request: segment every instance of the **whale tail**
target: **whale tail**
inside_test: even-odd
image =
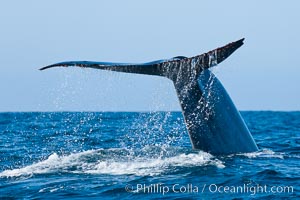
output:
[[[204,69],[209,68],[216,65],[220,63],[232,54],[238,48],[243,45],[244,38],[237,41],[228,44],[222,47],[213,50],[203,54],[188,58],[183,56],[179,56],[169,59],[159,60],[151,62],[145,63],[118,63],[104,62],[82,61],[73,61],[61,62],[50,65],[40,68],[40,70],[43,70],[55,67],[68,67],[73,66],[85,68],[90,68],[106,70],[121,72],[130,73],[142,74],[164,76],[168,76],[169,69],[164,69],[165,66],[176,65],[182,62],[195,62],[197,63],[196,67],[198,72]],[[171,69],[173,71],[175,69]]]
[[[173,81],[182,110],[186,125],[193,148],[203,150],[215,154],[224,154],[241,153],[257,151],[258,149],[247,127],[226,91],[218,79],[207,69],[220,63],[233,53],[237,49],[243,45],[243,39],[230,43],[224,46],[200,55],[188,58],[187,57],[179,56],[169,59],[138,64],[79,61],[62,62],[54,64],[39,69],[44,70],[49,68],[62,66],[63,67],[73,66],[106,70],[121,72],[154,75],[167,77]]]

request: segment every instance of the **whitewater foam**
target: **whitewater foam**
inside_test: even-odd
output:
[[[236,155],[245,156],[249,158],[255,158],[259,157],[268,158],[275,158],[284,159],[284,154],[282,153],[278,153],[273,151],[269,149],[263,149],[261,150],[256,152],[246,153],[238,154]]]
[[[149,176],[158,175],[164,173],[168,173],[169,169],[173,167],[198,167],[210,165],[220,168],[225,168],[224,164],[219,160],[215,158],[210,154],[204,152],[182,153],[168,157],[155,157],[139,156],[135,157],[129,154],[123,154],[116,156],[115,153],[116,149],[107,149],[105,150],[102,149],[98,150],[90,150],[78,153],[74,153],[69,155],[64,155],[60,156],[54,153],[47,158],[47,159],[19,169],[6,170],[0,173],[0,177],[20,177],[18,176],[30,177],[36,174],[63,173],[75,173],[98,174],[105,174],[118,175],[131,174],[140,176],[144,176],[151,175]],[[123,148],[123,150],[119,149],[118,151],[125,151]]]

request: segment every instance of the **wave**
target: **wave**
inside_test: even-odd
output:
[[[108,174],[113,175],[122,175],[131,174],[140,176],[155,175],[170,173],[176,168],[178,171],[178,167],[189,167],[214,166],[220,168],[225,168],[224,164],[219,160],[212,156],[211,154],[200,151],[201,152],[178,153],[170,156],[162,154],[160,152],[156,153],[157,157],[142,155],[135,155],[136,153],[126,149],[100,149],[98,150],[90,150],[78,153],[73,153],[69,155],[62,155],[60,156],[56,153],[51,154],[47,159],[18,169],[6,170],[0,173],[0,177],[17,177],[21,176],[30,177],[39,174],[64,173]]]
[[[276,152],[273,151],[269,149],[262,149],[262,150],[255,152],[247,153],[235,154],[239,156],[244,156],[248,158],[258,158],[256,157],[263,158],[275,158],[284,159],[284,153]]]

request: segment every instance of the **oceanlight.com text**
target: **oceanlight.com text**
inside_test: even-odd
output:
[[[182,193],[189,194],[206,193],[217,194],[215,193],[224,194],[245,194],[254,195],[264,193],[278,194],[283,193],[294,193],[294,186],[288,186],[278,185],[274,186],[264,185],[255,184],[257,185],[247,184],[240,185],[238,186],[220,185],[212,183],[213,184],[205,184],[201,185],[191,184],[178,184],[168,185],[161,183],[155,184],[139,184],[133,185],[129,184],[125,186],[125,191],[134,193],[155,194],[160,194],[165,195],[169,193]]]

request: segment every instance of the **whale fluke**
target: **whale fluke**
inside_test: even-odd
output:
[[[201,68],[208,68],[213,66],[218,63],[220,63],[232,54],[238,48],[243,45],[244,38],[234,42],[230,43],[224,46],[208,52],[200,55],[189,58],[182,56],[178,56],[170,59],[166,59],[160,60],[144,63],[121,63],[105,62],[83,61],[71,61],[61,62],[50,65],[40,68],[40,70],[43,70],[55,67],[69,67],[73,66],[87,68],[91,68],[107,70],[123,72],[132,73],[144,74],[155,75],[164,75],[160,70],[159,72],[158,66],[168,63],[175,63],[184,60],[198,59],[202,59]],[[211,63],[211,58],[215,59],[215,64]],[[216,58],[211,57],[216,55]]]
[[[169,78],[173,81],[182,110],[186,125],[193,148],[202,150],[217,155],[252,152],[257,151],[258,149],[252,136],[242,118],[228,94],[218,79],[214,76],[212,72],[208,69],[222,62],[236,50],[243,45],[244,38],[203,54],[192,57],[177,56],[170,59],[159,60],[146,63],[116,63],[104,62],[82,61],[72,61],[56,63],[42,68],[40,70],[56,67],[66,67],[73,66],[87,68],[91,68],[121,72],[162,76]]]

